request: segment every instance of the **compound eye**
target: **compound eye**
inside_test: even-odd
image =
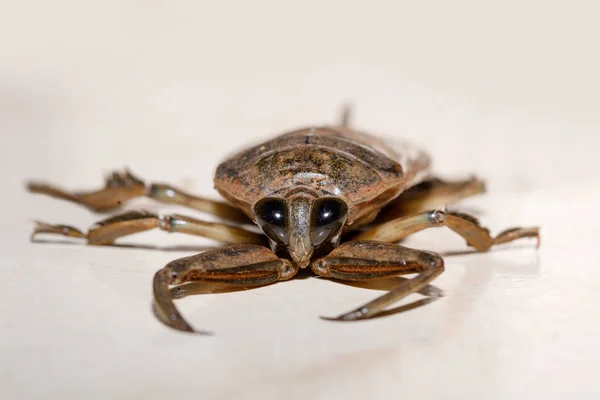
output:
[[[312,208],[310,236],[312,245],[317,246],[334,237],[340,230],[346,221],[348,208],[346,204],[341,200],[337,198],[322,198],[316,200],[313,204]]]
[[[260,229],[272,240],[280,244],[288,244],[287,221],[287,205],[283,199],[272,197],[268,197],[258,201],[254,207],[255,219]]]

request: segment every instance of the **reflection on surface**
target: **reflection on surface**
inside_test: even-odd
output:
[[[518,276],[532,277],[538,275],[540,265],[538,252],[534,249],[528,248],[530,255],[525,262],[516,262],[520,258],[514,257],[515,253],[506,250],[516,250],[516,245],[491,249],[488,253],[471,256],[459,257],[459,261],[463,264],[465,272],[457,286],[448,297],[448,311],[446,315],[445,335],[453,335],[460,331],[461,327],[470,314],[470,308],[477,303],[472,300],[481,296],[488,288],[493,276],[499,274],[507,274]],[[506,253],[509,257],[497,257],[502,253]]]
[[[453,339],[466,334],[464,327],[477,322],[470,321],[478,316],[482,308],[490,306],[490,301],[496,301],[493,294],[489,299],[483,295],[492,287],[496,290],[503,290],[502,285],[506,284],[508,296],[512,287],[511,281],[535,278],[539,276],[540,264],[539,253],[530,246],[519,245],[494,248],[484,254],[469,249],[441,252],[446,261],[446,272],[437,280],[421,289],[418,293],[427,297],[406,302],[402,302],[373,317],[373,320],[390,321],[390,326],[404,326],[412,323],[413,319],[425,319],[426,323],[435,325],[435,329],[425,329],[421,339],[429,341],[442,341],[442,348],[453,343]],[[243,287],[210,282],[193,282],[171,288],[172,299],[182,299],[189,296],[208,294],[235,293],[264,287]],[[302,270],[293,281],[304,280],[310,277],[312,281],[320,281],[327,285],[339,284],[355,288],[383,291],[390,291],[409,278],[403,276],[355,282],[320,279],[314,279],[309,270]],[[117,248],[146,249],[161,251],[180,251],[199,252],[214,248],[210,246],[171,245],[161,246],[128,243],[108,245]],[[286,341],[272,333],[262,338],[265,348],[273,347],[273,357],[279,357],[286,352]],[[342,334],[349,335],[353,329],[356,335],[365,330],[379,330],[378,322],[364,322],[349,324],[340,323],[334,325],[345,326]],[[278,283],[277,287],[282,286],[281,303],[289,302],[288,291],[300,290],[304,296],[315,296],[314,287],[309,286],[306,292],[284,283]],[[330,346],[336,348],[338,338],[334,335],[319,336],[324,354],[328,354]],[[322,311],[320,306],[315,314],[298,316],[298,325],[312,325]],[[263,328],[248,320],[240,329],[260,332]],[[294,312],[302,308],[311,306],[311,298],[298,304],[290,301],[290,307],[295,307]],[[38,243],[82,244],[81,242],[58,240],[44,240],[36,239]],[[331,295],[326,291],[323,296],[323,302],[331,301]],[[435,308],[428,312],[422,306],[436,303]],[[226,319],[235,320],[239,315],[222,315]],[[374,338],[385,337],[385,332],[374,333]],[[355,306],[354,300],[348,300],[347,307]],[[419,309],[419,312],[410,313],[405,316],[397,315]],[[310,282],[295,282],[299,285],[304,285]],[[277,351],[275,342],[279,343]],[[245,313],[253,310],[244,310]]]
[[[171,295],[174,300],[184,298],[191,295],[215,294],[222,293],[229,293],[254,289],[259,288],[255,286],[249,286],[229,285],[220,283],[208,282],[191,282],[185,284],[173,287],[170,289]],[[266,286],[258,286],[262,288]]]
[[[409,279],[402,276],[377,279],[366,281],[353,281],[331,280],[344,285],[367,289],[389,291],[394,289],[401,283]],[[444,296],[444,292],[432,284],[428,284],[417,292],[425,296],[432,297],[440,297]]]
[[[149,244],[133,243],[109,243],[111,244],[93,245],[95,247],[110,247],[128,249],[133,249],[152,250],[170,252],[194,252],[198,253],[216,248],[219,246],[207,246],[185,245],[172,245],[162,246]],[[40,239],[36,238],[31,242],[39,244],[82,245],[87,245],[85,241],[77,240],[53,239],[54,240]]]

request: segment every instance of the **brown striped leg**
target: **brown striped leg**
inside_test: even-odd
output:
[[[473,177],[469,179],[458,181],[446,181],[435,178],[421,183],[407,190],[387,205],[379,214],[377,220],[379,222],[384,222],[404,216],[454,204],[465,198],[486,192],[485,183],[477,178]]]
[[[28,182],[28,189],[33,193],[38,193],[73,202],[84,206],[93,211],[102,212],[113,210],[120,207],[129,200],[140,197],[148,197],[165,204],[177,204],[214,215],[227,220],[243,223],[250,223],[249,218],[242,212],[229,204],[191,195],[166,184],[146,184],[140,179],[128,171],[115,172],[106,177],[104,188],[92,191],[74,192],[69,192],[50,184],[37,182]]]
[[[438,210],[433,210],[389,221],[373,227],[357,235],[355,240],[372,240],[386,242],[396,242],[412,234],[428,228],[445,226],[458,234],[465,239],[468,245],[473,247],[478,251],[483,252],[488,250],[494,245],[505,243],[527,237],[536,238],[538,247],[540,241],[539,228],[535,227],[529,228],[512,228],[504,231],[495,237],[491,236],[488,229],[481,226],[476,218],[467,214],[452,212],[445,212]]]
[[[265,247],[256,245],[233,245],[222,248],[211,250],[189,257],[182,258],[171,262],[155,274],[153,283],[155,312],[158,318],[166,325],[177,330],[207,334],[211,332],[194,330],[181,315],[174,304],[170,288],[171,285],[180,285],[185,283],[198,281],[226,283],[234,285],[253,286],[265,285],[279,281],[290,279],[297,273],[297,267],[293,266],[290,261],[278,258],[272,251]]]
[[[158,228],[168,232],[177,232],[200,236],[226,243],[235,244],[243,243],[254,244],[265,244],[264,236],[241,228],[220,223],[207,222],[180,215],[158,215],[143,211],[130,211],[101,221],[97,223],[86,233],[67,225],[54,225],[38,222],[31,237],[32,241],[37,234],[48,233],[87,239],[89,245],[103,245],[112,243],[117,238],[136,233]]]
[[[344,280],[358,281],[414,273],[418,273],[416,277],[402,282],[396,288],[368,303],[338,317],[325,319],[341,320],[345,321],[369,318],[383,311],[389,306],[411,293],[418,291],[444,271],[444,263],[442,258],[435,253],[407,248],[399,245],[372,241],[350,241],[333,250],[329,255],[313,262],[311,268],[317,275]]]

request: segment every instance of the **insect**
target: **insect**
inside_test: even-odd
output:
[[[225,246],[170,262],[154,275],[153,286],[155,311],[162,322],[175,329],[206,334],[211,332],[195,330],[182,316],[174,304],[171,287],[195,281],[217,282],[247,286],[260,286],[291,279],[302,269],[309,268],[317,276],[341,280],[358,281],[409,274],[417,274],[385,294],[351,311],[331,319],[348,321],[372,317],[409,294],[419,290],[444,271],[444,262],[441,256],[433,252],[403,247],[397,243],[411,234],[433,227],[446,227],[462,237],[477,251],[484,252],[493,246],[528,237],[539,239],[539,228],[511,228],[493,237],[473,216],[438,208],[485,191],[484,183],[476,178],[451,182],[436,179],[431,172],[431,161],[426,153],[407,143],[387,140],[348,128],[346,113],[340,126],[310,127],[289,132],[232,156],[219,165],[214,176],[215,188],[228,202],[215,201],[192,195],[167,184],[147,184],[129,172],[115,172],[107,177],[105,187],[96,191],[70,192],[48,184],[29,182],[29,190],[80,204],[96,212],[116,210],[125,202],[134,198],[147,197],[166,204],[176,204],[217,216],[226,222],[208,222],[182,215],[160,215],[142,211],[128,211],[98,222],[85,233],[71,226],[37,223],[33,235],[48,233],[85,239],[91,245],[106,245],[123,236],[154,229],[200,236],[222,242]]]

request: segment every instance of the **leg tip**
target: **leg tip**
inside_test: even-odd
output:
[[[33,242],[37,234],[44,233],[57,234],[62,236],[78,238],[84,238],[87,236],[82,232],[74,227],[63,225],[53,225],[38,221],[35,221],[35,225],[34,230],[30,237],[31,242],[32,240]]]
[[[195,329],[190,325],[182,318],[179,316],[174,316],[177,318],[170,318],[170,321],[163,321],[161,318],[161,322],[162,322],[170,328],[178,331],[200,336],[215,336],[215,332],[204,330],[199,330]]]
[[[320,319],[328,321],[338,321],[339,319],[339,317],[331,317],[323,316],[319,316]]]
[[[45,193],[49,190],[49,186],[47,184],[35,181],[27,181],[25,185],[25,186],[27,190],[28,191],[32,193]]]
[[[179,331],[182,332],[186,332],[184,333],[189,334],[201,336],[215,336],[215,333],[211,331],[203,330],[197,330],[188,325],[185,327],[179,327],[169,326],[169,327]]]
[[[159,304],[156,299],[152,304],[152,311],[158,320],[168,327],[177,331],[202,336],[214,336],[214,332],[203,330],[196,330],[184,319],[174,307],[171,300],[166,304],[172,307],[164,307],[164,304]],[[161,270],[155,275],[160,277],[166,273]],[[170,308],[173,307],[170,313],[164,310],[166,308]]]
[[[369,310],[365,308],[361,308],[338,316],[336,317],[332,317],[320,316],[321,319],[331,321],[353,321],[368,318],[369,316]]]
[[[536,249],[539,249],[541,245],[541,239],[540,230],[537,226],[536,228],[533,228],[534,234],[535,239],[536,237]]]

